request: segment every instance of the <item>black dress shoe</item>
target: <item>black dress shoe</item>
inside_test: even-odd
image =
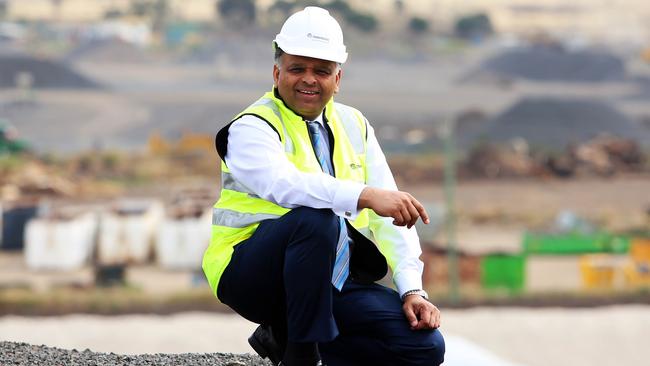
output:
[[[281,365],[283,351],[273,336],[271,328],[265,325],[260,325],[248,339],[248,342],[258,355],[262,358],[268,358],[275,365]]]

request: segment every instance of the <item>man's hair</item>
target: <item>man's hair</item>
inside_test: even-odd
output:
[[[280,59],[283,54],[285,54],[285,53],[276,43],[275,45],[274,60],[276,65],[279,65]],[[337,62],[336,65],[337,63],[338,68],[342,68],[342,64]]]
[[[274,59],[276,64],[279,64],[279,61],[282,55],[285,53],[277,44],[275,44],[275,48]]]

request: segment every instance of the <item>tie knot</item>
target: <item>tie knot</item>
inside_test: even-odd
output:
[[[314,121],[306,121],[307,123],[308,128],[309,132],[313,135],[318,134],[320,133],[319,129],[318,122]]]

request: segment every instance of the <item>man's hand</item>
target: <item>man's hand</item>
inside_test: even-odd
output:
[[[412,295],[405,296],[403,307],[402,307],[410,326],[412,330],[432,329],[436,329],[440,327],[440,319],[441,315],[439,309],[421,296],[416,294]]]
[[[358,205],[358,209],[369,208],[379,215],[385,217],[391,217],[394,219],[393,224],[399,226],[406,226],[410,229],[420,217],[425,224],[429,224],[429,218],[427,213],[422,204],[407,192],[393,191],[371,187],[365,187],[361,193]]]

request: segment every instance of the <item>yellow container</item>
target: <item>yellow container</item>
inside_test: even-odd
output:
[[[631,240],[629,256],[630,256],[630,260],[623,269],[623,272],[626,285],[630,287],[650,287],[650,239],[646,238],[635,238]]]
[[[630,250],[629,254],[633,262],[641,262],[650,263],[650,239],[646,238],[635,238],[631,240]]]
[[[585,289],[609,289],[613,288],[616,267],[611,257],[607,255],[585,255],[580,258],[579,264],[583,285]]]
[[[626,285],[630,287],[650,287],[650,263],[636,262],[630,262],[624,267],[623,271]]]

